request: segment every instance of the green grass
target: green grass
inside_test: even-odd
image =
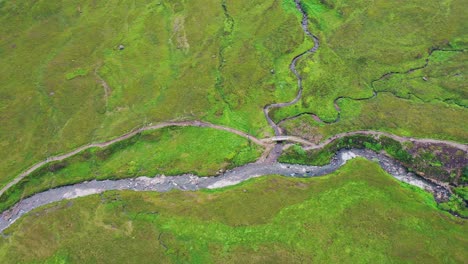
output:
[[[292,58],[312,46],[311,39],[305,38],[300,26],[300,16],[293,1],[256,0],[154,1],[0,0],[0,179],[0,188],[31,165],[52,155],[64,153],[84,144],[115,138],[135,128],[162,121],[199,119],[239,129],[259,137],[273,135],[261,111],[266,104],[291,100],[296,94],[296,79],[288,67]],[[0,239],[0,263],[66,263],[121,262],[130,256],[137,263],[159,262],[319,262],[462,262],[466,259],[467,231],[465,222],[439,210],[428,194],[394,181],[374,164],[357,159],[333,175],[317,179],[260,178],[225,190],[194,192],[146,193],[114,192],[51,205],[30,214],[10,228],[11,237]],[[332,102],[336,97],[366,98],[372,95],[372,81],[391,71],[403,71],[423,65],[431,48],[463,49],[468,47],[464,1],[304,0],[303,5],[309,15],[312,32],[320,38],[321,46],[317,53],[301,60],[296,67],[303,77],[304,95],[299,104],[273,112],[276,121],[303,112],[314,112],[327,122],[338,117]],[[226,132],[202,128],[169,128],[139,135],[103,150],[91,149],[65,161],[48,165],[33,173],[0,198],[0,210],[31,194],[58,186],[94,179],[133,177],[143,175],[192,173],[211,175],[222,169],[255,160],[260,150],[244,139]],[[306,116],[283,124],[288,132],[319,141],[334,134],[351,130],[374,129],[406,136],[439,138],[467,142],[467,116],[463,69],[466,53],[452,56],[445,52],[434,52],[427,68],[403,75],[395,75],[374,83],[374,89],[388,91],[369,101],[340,100],[341,122],[329,125],[318,123]],[[385,149],[397,156],[403,153],[380,142],[360,142],[370,149]],[[463,201],[456,197],[439,208],[452,211],[463,211]],[[328,148],[317,154],[317,161],[324,163],[333,151]],[[108,84],[110,91],[105,93],[98,75]],[[304,153],[297,153],[295,162],[304,161]],[[461,181],[467,182],[468,166]],[[360,143],[347,141],[339,144],[354,145]],[[463,189],[456,194],[465,197]]]
[[[239,136],[230,133],[209,128],[188,127],[184,128],[176,127],[143,133],[121,142],[112,145],[104,149],[94,148],[62,161],[49,164],[34,172],[15,185],[0,197],[0,211],[3,211],[16,203],[21,199],[42,191],[60,186],[68,185],[94,179],[102,180],[107,179],[116,179],[143,176],[153,177],[158,174],[175,175],[190,173],[202,176],[216,175],[219,170],[235,167],[254,161],[260,156],[262,150],[258,146]]]
[[[465,187],[458,187],[454,189],[455,193],[460,196],[460,197],[466,201],[468,201],[468,186],[463,186]]]
[[[300,103],[274,112],[276,121],[304,112],[313,112],[326,121],[333,121],[338,116],[332,101],[341,96],[355,98],[366,98],[372,95],[372,82],[388,72],[403,71],[424,65],[430,48],[467,48],[467,23],[463,17],[464,2],[460,0],[449,1],[442,3],[438,1],[410,1],[358,0],[341,1],[335,0],[312,0],[304,2],[311,24],[311,31],[319,37],[321,45],[316,54],[307,56],[297,64],[303,78],[304,96]],[[463,87],[450,87],[454,79],[450,76],[451,80],[433,80],[427,100],[439,100],[452,99],[456,102],[465,100],[466,94],[461,97]],[[436,69],[438,64],[444,64],[445,70],[435,70],[434,75],[441,76],[446,72],[455,73],[450,68],[461,72],[460,61],[456,67],[453,63],[438,62],[434,65]],[[398,94],[404,94],[409,88],[397,82],[397,86],[392,86],[391,90]],[[417,89],[426,89],[426,82]],[[462,81],[456,81],[463,85],[463,76],[458,76]]]
[[[428,66],[424,69],[418,70],[403,74],[396,74],[375,83],[375,87],[377,91],[389,91],[400,97],[406,98],[410,99],[416,97],[426,102],[446,100],[444,101],[455,103],[464,107],[468,107],[468,92],[465,86],[466,82],[464,77],[468,73],[464,65],[468,58],[466,52],[435,51],[430,57]]]
[[[271,176],[253,180],[236,187],[228,188],[222,191],[151,193],[114,192],[56,203],[34,211],[14,224],[6,233],[12,236],[0,239],[0,259],[2,263],[111,263],[131,261],[137,263],[167,262],[214,263],[287,263],[309,262],[328,263],[332,262],[417,263],[461,263],[468,257],[466,251],[468,230],[465,221],[438,210],[430,195],[418,189],[401,184],[382,171],[375,163],[358,159],[351,161],[343,168],[329,176],[311,179],[293,179]]]
[[[75,78],[80,77],[86,76],[89,72],[87,69],[79,68],[73,71],[66,74],[65,76],[67,80],[71,80]]]
[[[338,101],[342,111],[340,122],[329,124],[319,123],[308,115],[304,115],[297,119],[286,121],[282,125],[290,134],[302,136],[318,142],[338,133],[360,130],[375,130],[387,132],[397,135],[420,138],[431,138],[456,141],[461,142],[468,142],[467,126],[465,120],[468,120],[468,113],[467,109],[459,106],[438,102],[427,103],[419,102],[414,102],[407,100],[398,98],[388,93],[382,93],[372,100],[357,101],[346,99]]]
[[[454,194],[450,197],[449,201],[439,204],[439,207],[443,210],[449,211],[456,214],[466,218],[468,218],[468,208],[467,204],[468,200],[468,186],[459,186],[461,187],[457,187],[453,188]]]
[[[207,0],[202,3],[191,1],[108,1],[104,3],[71,0],[45,1],[7,0],[0,4],[0,57],[0,121],[0,145],[2,149],[0,153],[0,187],[4,185],[29,166],[52,155],[66,152],[83,144],[109,139],[146,124],[169,120],[200,119],[237,128],[260,137],[272,134],[263,116],[262,107],[268,103],[291,100],[296,92],[296,79],[288,67],[292,57],[312,46],[311,39],[305,38],[300,26],[300,16],[292,0],[274,1],[223,1]],[[402,71],[422,65],[431,47],[445,47],[458,49],[466,47],[466,23],[463,17],[463,1],[457,0],[441,3],[434,1],[351,1],[310,0],[303,3],[311,21],[311,31],[320,36],[321,46],[317,53],[300,61],[297,67],[304,78],[304,98],[299,104],[274,113],[277,120],[305,111],[315,112],[326,121],[334,120],[337,114],[332,102],[337,96],[366,97],[371,95],[371,81],[390,71]],[[437,52],[424,74],[432,76],[429,82],[406,81],[411,87],[385,87],[402,96],[409,90],[422,97],[421,88],[431,85],[427,101],[447,100],[464,106],[466,94],[459,87],[463,80],[463,74],[447,80],[438,76],[460,71],[464,57],[447,58]],[[449,128],[436,133],[438,138],[461,139],[458,126],[455,131]],[[108,99],[94,71],[98,73],[110,87]],[[458,109],[451,123],[456,123],[466,114],[466,109]],[[394,130],[391,120],[380,126],[385,130]],[[431,112],[445,111],[442,105],[431,106]],[[381,107],[391,107],[385,101]],[[117,49],[122,43],[124,50]]]
[[[220,0],[192,1],[109,1],[105,2],[68,0],[48,1],[7,0],[0,5],[0,57],[0,118],[2,122],[0,128],[0,187],[4,185],[29,166],[52,155],[67,152],[81,145],[113,138],[149,123],[171,120],[200,119],[237,128],[258,136],[268,135],[272,133],[261,111],[263,106],[271,102],[285,100],[294,96],[296,82],[288,68],[289,61],[307,45],[300,26],[300,17],[293,3],[267,0],[225,2],[231,25],[226,26],[226,17]],[[95,71],[106,81],[111,90],[107,99]],[[120,44],[125,46],[124,50],[117,49]],[[276,74],[269,73],[272,68]]]
[[[310,1],[306,5],[312,24],[321,40],[321,46],[317,53],[301,61],[298,66],[302,71],[304,78],[304,95],[301,103],[275,112],[275,119],[278,120],[304,112],[313,112],[326,122],[334,121],[338,114],[333,105],[333,100],[340,96],[355,98],[366,98],[372,96],[372,82],[385,73],[393,71],[404,71],[424,65],[429,48],[440,47],[451,49],[466,48],[466,30],[462,29],[466,22],[456,25],[451,24],[459,21],[461,1],[454,1],[440,6],[435,2],[423,3],[403,1],[388,3],[384,1],[319,1]],[[468,113],[465,107],[466,101],[463,64],[466,56],[465,52],[435,51],[429,58],[429,63],[426,68],[406,74],[396,74],[374,83],[376,91],[388,91],[392,93],[380,93],[375,99],[359,101],[344,98],[338,101],[341,111],[341,119],[336,123],[331,124],[319,123],[308,114],[294,120],[287,121],[282,125],[289,134],[297,135],[318,142],[338,133],[359,130],[378,130],[405,136],[445,139],[463,142],[468,142],[466,134]],[[429,18],[431,13],[437,14],[437,19]],[[424,36],[413,33],[424,30]],[[452,10],[443,14],[441,10]],[[441,32],[446,25],[449,29]],[[439,23],[446,20],[444,25]],[[400,99],[396,96],[409,99]]]

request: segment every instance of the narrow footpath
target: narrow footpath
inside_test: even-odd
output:
[[[355,149],[338,151],[330,164],[321,167],[283,164],[276,162],[284,147],[283,142],[292,142],[301,144],[306,149],[320,149],[340,138],[358,134],[389,137],[400,142],[418,142],[436,144],[445,144],[459,149],[468,152],[468,145],[450,141],[430,139],[419,139],[408,137],[403,137],[379,131],[357,131],[338,134],[331,137],[319,144],[314,143],[299,137],[283,135],[280,127],[271,118],[269,114],[272,109],[290,106],[298,102],[302,96],[302,78],[296,69],[296,64],[304,55],[316,52],[319,47],[319,39],[309,31],[308,18],[299,0],[294,0],[297,8],[302,15],[301,25],[305,34],[313,40],[314,44],[312,48],[294,57],[289,67],[298,79],[298,93],[292,101],[267,105],[263,109],[265,117],[276,136],[269,138],[259,139],[250,134],[231,128],[200,121],[165,122],[155,125],[143,127],[106,142],[87,144],[68,153],[51,157],[35,164],[12,180],[0,190],[0,196],[4,195],[6,191],[29,175],[34,171],[51,162],[64,160],[90,148],[103,148],[132,137],[144,131],[161,129],[167,127],[206,127],[226,131],[245,138],[265,149],[264,153],[256,162],[232,169],[219,176],[213,177],[199,177],[191,174],[167,177],[160,174],[153,178],[141,177],[134,179],[92,181],[51,189],[24,199],[0,215],[0,232],[6,229],[24,214],[41,206],[66,199],[72,199],[113,190],[155,191],[163,192],[175,189],[186,191],[221,188],[234,185],[249,179],[265,175],[281,175],[291,177],[311,177],[324,175],[334,172],[352,158],[361,157],[378,162],[385,171],[399,180],[421,188],[433,193],[436,201],[445,200],[450,196],[450,190],[446,187],[438,185],[408,171],[398,162],[387,156],[368,150],[361,150]]]

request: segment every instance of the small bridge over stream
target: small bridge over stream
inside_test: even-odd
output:
[[[305,145],[315,145],[315,144],[311,142],[301,138],[293,136],[276,136],[268,138],[261,140],[270,143],[278,142],[282,142],[286,141],[299,143]]]

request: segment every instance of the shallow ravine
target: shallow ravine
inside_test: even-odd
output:
[[[434,194],[436,200],[443,199],[449,196],[450,192],[444,188],[426,180],[408,171],[398,162],[384,155],[367,150],[352,149],[339,151],[329,164],[324,166],[314,166],[294,165],[277,163],[271,164],[265,164],[252,163],[236,168],[216,177],[200,177],[188,174],[184,175],[167,177],[163,175],[159,175],[153,178],[141,177],[134,179],[91,181],[53,189],[34,195],[21,201],[11,208],[0,215],[0,232],[2,232],[22,216],[34,209],[44,205],[67,199],[72,199],[85,196],[102,193],[106,191],[117,190],[149,191],[166,192],[171,190],[194,191],[204,189],[215,189],[235,185],[253,178],[269,175],[281,175],[289,177],[314,177],[329,174],[337,170],[349,160],[358,157],[362,157],[369,160],[378,161],[381,167],[388,173],[400,181],[422,188]]]

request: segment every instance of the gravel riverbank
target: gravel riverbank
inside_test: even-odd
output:
[[[358,157],[362,157],[379,163],[384,170],[399,180],[426,190],[434,194],[435,200],[444,200],[451,194],[448,190],[407,171],[400,163],[384,155],[367,150],[352,149],[339,151],[328,165],[322,166],[311,166],[276,163],[272,164],[248,164],[226,172],[222,175],[214,177],[199,177],[195,175],[166,176],[160,175],[153,178],[145,177],[117,180],[91,181],[52,189],[34,195],[21,201],[11,208],[0,215],[0,233],[22,216],[34,209],[44,205],[63,200],[76,198],[100,193],[112,190],[125,190],[166,192],[175,189],[186,191],[194,191],[202,189],[213,189],[231,186],[256,177],[267,175],[282,175],[288,177],[314,177],[332,173],[341,167],[349,160]]]

